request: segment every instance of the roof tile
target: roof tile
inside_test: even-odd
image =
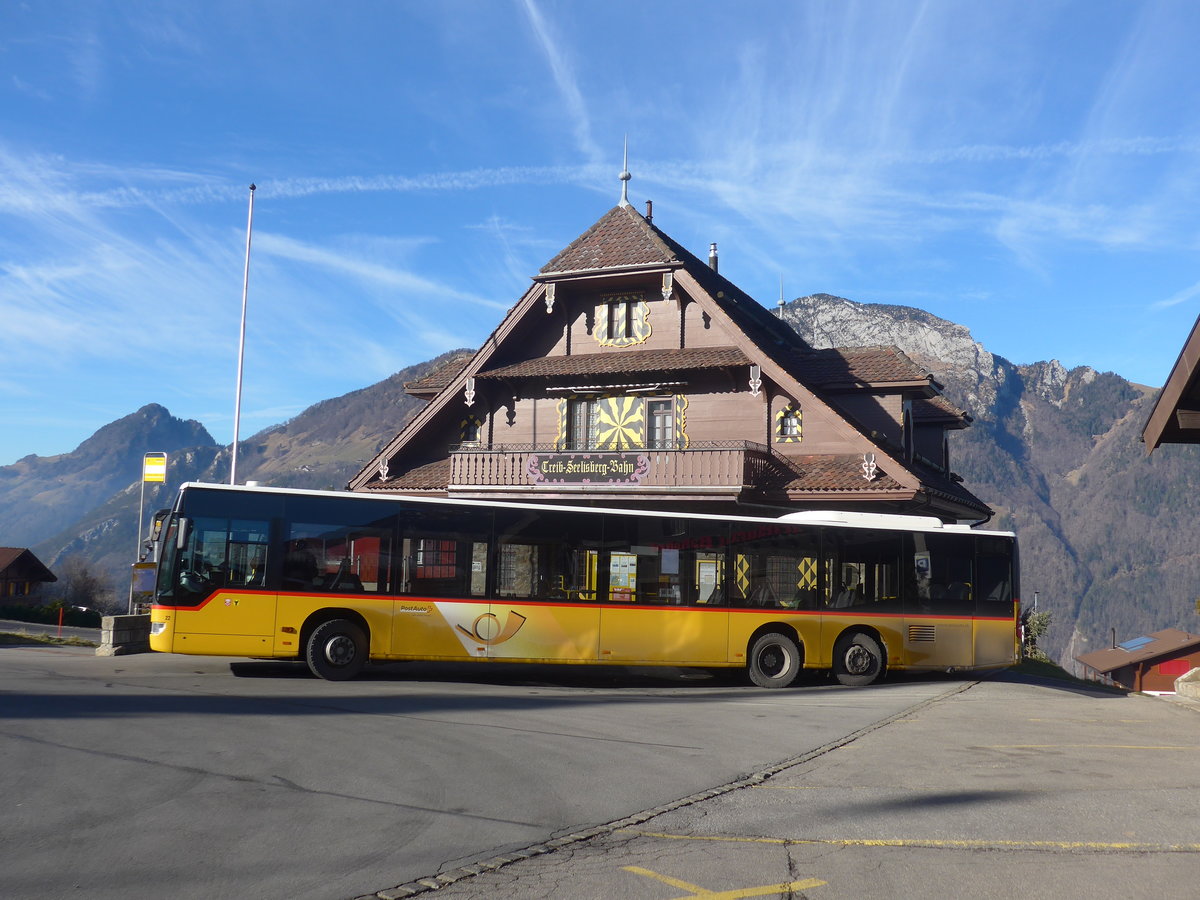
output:
[[[543,275],[604,269],[654,265],[678,265],[680,260],[655,229],[632,207],[616,206],[588,230],[560,252],[540,270]]]

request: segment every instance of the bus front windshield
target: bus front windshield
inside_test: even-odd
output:
[[[188,518],[176,515],[172,517],[164,540],[156,600],[159,605],[180,606],[197,606],[217,589],[228,587],[251,589],[265,585],[269,521],[259,520],[205,517]]]

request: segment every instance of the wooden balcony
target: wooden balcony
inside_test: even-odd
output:
[[[748,442],[703,442],[682,448],[631,448],[618,451],[565,449],[551,445],[493,446],[462,445],[451,450],[451,475],[448,490],[451,497],[482,497],[528,499],[531,491],[543,499],[576,497],[583,495],[617,498],[631,494],[722,499],[734,499],[748,493],[760,493],[795,476],[787,462],[764,445]]]

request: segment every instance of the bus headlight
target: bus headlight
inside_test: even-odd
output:
[[[152,636],[161,634],[165,632],[167,628],[167,622],[152,622],[150,625],[150,633]]]

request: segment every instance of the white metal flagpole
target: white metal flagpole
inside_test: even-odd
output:
[[[237,373],[230,481],[230,485],[237,484],[237,462],[240,422],[240,417],[247,310],[248,282],[253,217],[255,184],[250,184],[249,189],[249,205],[243,285]]]

